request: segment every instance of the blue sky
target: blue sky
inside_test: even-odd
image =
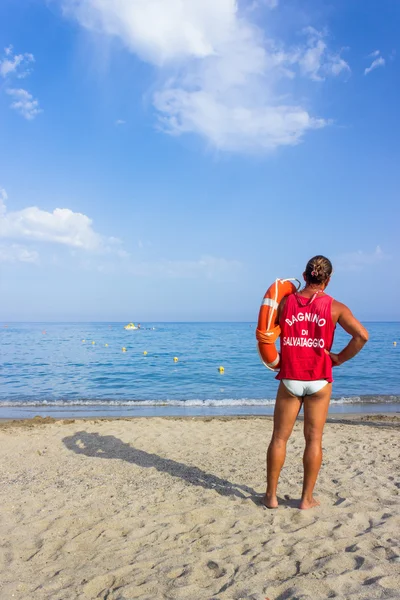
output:
[[[115,321],[256,320],[261,297],[275,277],[301,276],[306,262],[313,254],[326,254],[335,264],[330,293],[348,305],[361,320],[400,320],[399,220],[399,61],[400,5],[390,0],[351,2],[276,0],[113,0],[3,0],[0,7],[0,250],[1,320],[96,320]]]

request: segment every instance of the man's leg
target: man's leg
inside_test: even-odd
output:
[[[322,441],[323,431],[327,416],[332,388],[332,384],[328,384],[318,392],[304,398],[304,434],[306,445],[303,458],[304,471],[304,475],[302,496],[300,504],[300,509],[308,509],[318,505],[320,503],[312,497],[314,488],[322,462]]]
[[[290,393],[282,382],[279,385],[274,413],[274,428],[270,444],[267,453],[267,490],[263,502],[267,508],[278,508],[277,491],[277,487],[280,473],[284,463],[286,454],[286,445],[301,407],[302,402],[301,398],[294,396]]]

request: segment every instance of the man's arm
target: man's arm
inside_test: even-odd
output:
[[[338,354],[326,351],[330,356],[332,360],[333,366],[338,366],[354,357],[363,347],[368,340],[368,332],[365,328],[353,315],[349,308],[343,304],[335,302],[334,310],[337,321],[346,332],[352,336],[352,338],[347,346]]]

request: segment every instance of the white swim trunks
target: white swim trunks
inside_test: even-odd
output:
[[[283,383],[289,392],[293,395],[299,397],[309,396],[314,394],[321,390],[324,386],[328,384],[328,381],[325,379],[316,380],[312,381],[305,381],[289,379],[282,379]]]

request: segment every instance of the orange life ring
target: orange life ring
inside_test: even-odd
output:
[[[280,356],[275,344],[281,332],[280,326],[276,324],[277,313],[279,305],[282,299],[298,290],[300,286],[300,282],[296,279],[277,279],[268,289],[264,297],[259,311],[258,324],[256,331],[257,347],[261,360],[266,367],[274,371],[280,370]],[[294,286],[294,281],[298,281],[298,286]]]

